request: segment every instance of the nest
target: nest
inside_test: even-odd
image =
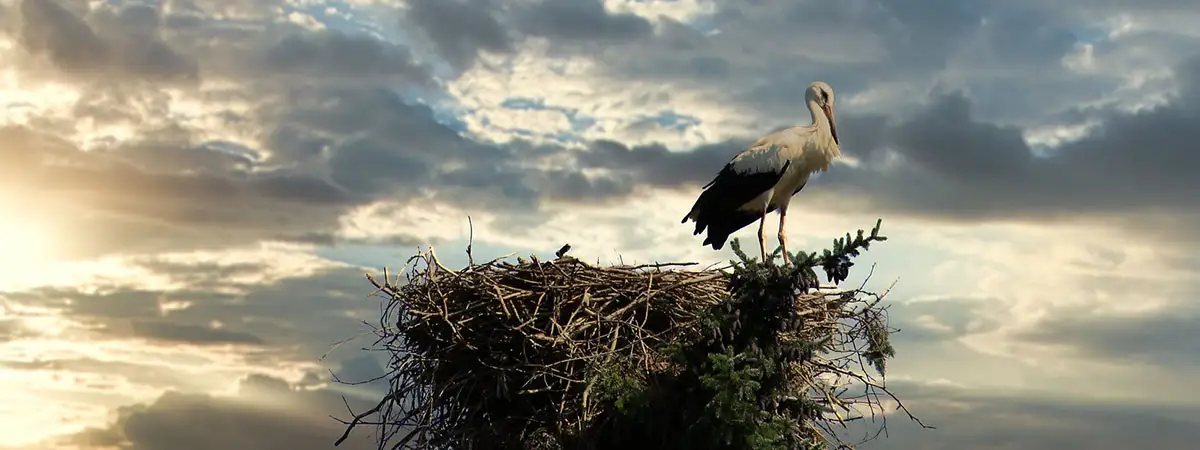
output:
[[[682,270],[687,264],[660,264],[633,266],[596,266],[565,255],[553,260],[494,260],[455,271],[441,265],[432,250],[409,259],[407,280],[367,277],[388,298],[377,333],[381,347],[391,354],[390,393],[376,407],[348,421],[347,435],[355,425],[367,423],[367,415],[378,415],[380,448],[452,448],[457,449],[586,448],[589,430],[594,430],[597,418],[622,388],[615,380],[640,379],[678,370],[661,350],[668,344],[699,340],[698,316],[729,296],[729,273],[721,270]],[[801,339],[816,340],[823,336],[845,335],[844,319],[871,310],[846,308],[856,297],[850,293],[814,292],[797,297],[797,307],[810,323]],[[825,369],[802,368],[806,382],[816,386],[822,374],[856,373],[824,359]],[[846,410],[852,409],[823,386],[810,396]]]

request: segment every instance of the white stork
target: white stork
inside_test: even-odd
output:
[[[783,250],[784,264],[788,263],[785,227],[786,214],[791,198],[805,186],[811,174],[817,171],[826,171],[834,159],[841,155],[834,115],[834,94],[832,88],[824,81],[815,81],[806,89],[805,98],[812,117],[811,125],[791,127],[764,136],[733,157],[705,188],[681,223],[691,219],[696,223],[694,236],[707,228],[708,232],[702,245],[711,245],[715,251],[723,247],[729,235],[759,219],[758,237],[763,261],[767,259],[765,242],[764,225],[767,214],[777,209],[779,213],[778,239]]]

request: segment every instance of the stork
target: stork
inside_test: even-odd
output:
[[[711,245],[714,250],[720,250],[730,235],[758,219],[758,239],[763,261],[767,260],[764,227],[767,214],[779,210],[779,228],[777,237],[783,250],[784,265],[788,263],[785,225],[786,215],[791,198],[805,187],[812,173],[827,171],[832,161],[841,155],[834,114],[834,94],[832,88],[824,81],[814,81],[806,90],[805,99],[812,118],[811,125],[791,127],[765,135],[733,157],[704,189],[681,223],[685,223],[690,219],[695,222],[694,236],[708,229],[703,245]]]

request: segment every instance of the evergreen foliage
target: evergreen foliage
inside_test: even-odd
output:
[[[846,280],[854,257],[873,242],[884,241],[877,224],[866,237],[860,229],[856,237],[837,238],[822,254],[800,252],[791,257],[792,264],[781,266],[747,257],[735,239],[731,245],[740,261],[733,261],[728,300],[714,306],[701,318],[703,340],[672,346],[665,351],[683,369],[679,373],[659,375],[649,382],[618,382],[626,389],[642,386],[639,392],[622,392],[602,426],[596,448],[627,448],[640,445],[662,449],[712,449],[716,450],[821,449],[827,445],[813,424],[833,409],[815,402],[804,392],[795,392],[792,376],[812,360],[814,355],[828,348],[830,337],[812,342],[793,338],[807,323],[797,312],[795,298],[818,287],[815,269],[820,266],[833,284]],[[880,314],[875,314],[868,324],[868,343],[863,355],[883,375],[885,358],[895,356]]]

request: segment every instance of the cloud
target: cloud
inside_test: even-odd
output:
[[[498,0],[451,0],[447,1],[413,0],[408,2],[402,24],[419,27],[432,44],[440,58],[459,71],[472,68],[481,55],[513,55],[519,45],[531,38],[540,38],[556,46],[580,46],[593,48],[651,37],[654,32],[653,23],[637,14],[610,12],[601,0],[541,0],[507,5]]]
[[[1065,216],[1128,214],[1177,214],[1194,220],[1190,207],[1194,202],[1190,194],[1200,187],[1184,168],[1200,162],[1187,143],[1198,136],[1189,124],[1199,116],[1193,106],[1200,84],[1195,84],[1198,60],[1192,59],[1179,66],[1176,77],[1184,84],[1177,98],[1156,108],[1135,112],[1124,112],[1108,109],[1092,113],[1102,119],[1093,133],[1054,149],[1050,156],[1036,156],[1016,128],[982,122],[973,118],[971,101],[959,92],[933,98],[927,107],[911,118],[875,132],[891,137],[873,148],[849,147],[854,139],[848,130],[847,146],[868,157],[863,165],[831,171],[827,182],[834,191],[847,191],[870,199],[870,207],[886,212],[908,212],[968,220],[1016,218],[1053,219]]]
[[[263,343],[262,339],[250,333],[229,331],[206,326],[194,325],[186,325],[157,321],[136,321],[131,324],[134,335],[151,339],[193,343],[234,344],[259,344]]]
[[[63,440],[88,447],[115,446],[139,450],[179,449],[183,448],[201,450],[231,448],[251,450],[280,448],[309,449],[328,449],[341,433],[341,425],[318,412],[343,408],[337,391],[331,389],[299,390],[285,380],[256,374],[241,379],[236,396],[219,396],[168,391],[150,403],[119,408],[115,422],[110,427],[89,429]],[[360,433],[343,444],[346,448],[374,448],[373,444]],[[364,402],[352,398],[354,404],[361,407]]]
[[[475,62],[481,51],[503,54],[512,52],[514,43],[509,30],[499,22],[497,16],[498,2],[490,0],[413,0],[407,3],[406,21],[421,28],[433,44],[439,56],[458,69],[466,69]]]
[[[1117,403],[1098,400],[1085,402],[1059,398],[1036,391],[983,392],[927,383],[895,382],[889,384],[908,408],[924,422],[938,429],[921,429],[900,413],[889,413],[887,434],[859,448],[942,449],[968,448],[977,449],[1119,449],[1149,444],[1159,448],[1187,448],[1192,444],[1197,413],[1196,408],[1179,408],[1150,404]],[[880,424],[867,421],[852,428],[859,432],[848,437],[852,441],[862,438],[865,431],[873,432]]]
[[[324,30],[314,32],[290,33],[262,51],[258,73],[276,78],[293,77],[300,79],[297,85],[312,82],[328,83],[330,79],[344,79],[350,83],[364,83],[376,84],[401,83],[428,84],[432,82],[426,68],[415,62],[408,48],[367,36],[351,36],[339,31]]]
[[[531,251],[546,255],[569,241],[576,255],[607,260],[722,260],[676,226],[697,192],[734,153],[761,134],[806,120],[801,91],[814,78],[834,84],[846,159],[807,188],[791,220],[793,245],[813,249],[882,215],[895,240],[869,254],[883,271],[905,277],[892,294],[899,352],[894,374],[964,386],[962,391],[909,388],[941,430],[901,434],[892,441],[911,448],[1025,448],[1122,445],[1131,423],[1160,427],[1162,447],[1178,444],[1185,422],[1126,405],[1185,387],[1198,368],[1187,359],[1194,281],[1195,179],[1191,174],[1200,82],[1192,4],[1178,1],[1075,3],[967,1],[933,7],[900,7],[888,2],[702,1],[670,2],[445,0],[321,2],[172,0],[149,6],[118,2],[24,0],[0,9],[0,121],[0,207],[17,213],[0,220],[45,230],[72,261],[8,271],[0,314],[0,354],[6,375],[32,387],[10,395],[22,405],[61,400],[10,426],[41,422],[97,425],[105,407],[134,403],[115,424],[78,436],[96,445],[130,441],[134,449],[186,442],[232,448],[270,445],[249,433],[251,425],[327,447],[324,414],[342,406],[313,372],[328,364],[357,379],[382,371],[378,360],[354,354],[317,362],[329,345],[361,330],[359,319],[378,313],[359,269],[313,257],[314,252],[377,265],[395,244],[463,247],[470,214],[477,252]],[[265,392],[304,405],[303,419],[246,399]],[[258,370],[275,378],[253,378],[233,398],[217,392]],[[1097,392],[1125,395],[1098,406],[1070,399]],[[222,431],[196,437],[178,423],[208,424]],[[1051,398],[1012,393],[1032,385],[1058,390]],[[67,409],[88,421],[60,420]],[[1183,393],[1163,402],[1196,402]]]
[[[1096,359],[1121,364],[1160,366],[1170,369],[1185,368],[1200,369],[1200,348],[1194,338],[1200,331],[1200,311],[1192,304],[1183,304],[1149,312],[1124,314],[1084,311],[1058,315],[1046,320],[1037,327],[1019,335],[1019,339],[1043,345],[1065,348],[1079,357]]]
[[[116,428],[125,439],[150,447],[184,437],[160,437],[135,425],[135,421],[152,421],[177,415],[210,414],[205,420],[219,421],[223,411],[237,417],[263,416],[264,426],[305,427],[326,431],[325,446],[341,433],[322,419],[343,409],[337,395],[361,396],[378,392],[379,383],[354,388],[324,387],[326,367],[350,383],[382,375],[382,366],[371,355],[349,352],[366,333],[361,321],[373,322],[379,301],[367,297],[371,290],[359,269],[312,256],[308,250],[269,248],[181,253],[109,259],[107,264],[122,266],[109,276],[90,276],[80,267],[49,267],[53,271],[73,274],[68,284],[0,293],[0,369],[15,388],[0,391],[18,409],[37,401],[50,402],[28,420],[60,423],[57,429],[38,428],[15,438],[24,439],[96,425],[107,417],[105,409],[158,398],[164,391],[172,391],[147,408],[126,410],[129,421]],[[302,387],[322,390],[313,394],[296,393],[299,399],[250,397],[245,389],[228,398],[225,386],[249,373],[258,373]],[[340,350],[333,345],[350,337],[350,343]],[[92,438],[116,439],[91,433]]]
[[[606,10],[604,3],[599,0],[541,0],[517,11],[517,26],[529,35],[546,38],[553,41],[582,42],[602,45],[647,37],[653,33],[653,25],[647,20],[635,14],[625,13],[611,13]]]
[[[91,19],[106,26],[97,29],[70,10],[51,0],[23,0],[19,8],[22,21],[19,41],[32,55],[45,58],[61,73],[83,78],[100,77],[131,77],[152,82],[167,83],[195,81],[198,69],[196,62],[178,53],[158,37],[161,16],[150,6],[129,6],[116,11],[100,9]]]
[[[943,341],[952,341],[971,334],[993,332],[1002,325],[1003,321],[997,312],[999,300],[992,298],[939,298],[939,299],[891,304],[889,311],[889,321],[902,329],[896,337],[903,342],[937,343]]]
[[[243,160],[205,146],[181,142],[126,146],[107,154],[86,153],[48,134],[22,127],[6,129],[0,137],[12,153],[17,155],[6,159],[8,170],[22,173],[19,189],[47,200],[43,207],[54,214],[67,228],[91,230],[86,234],[69,237],[77,257],[121,251],[128,252],[242,244],[264,238],[297,241],[319,240],[322,232],[328,233],[336,223],[337,211],[357,204],[351,195],[314,175],[285,171],[250,173]],[[211,169],[201,173],[192,170],[206,165]]]
[[[28,331],[20,320],[8,318],[0,319],[0,342],[4,342],[20,338],[29,335]]]
[[[367,35],[270,23],[260,30],[218,27],[182,8],[103,7],[82,17],[47,0],[28,0],[25,8],[99,38],[119,32],[118,23],[141,24],[199,63],[197,77],[234,83],[171,94],[133,88],[83,90],[71,113],[8,131],[8,138],[51,155],[43,141],[80,118],[132,127],[132,138],[106,137],[106,155],[70,151],[76,142],[57,142],[55,152],[76,161],[71,169],[44,169],[25,156],[5,155],[44,177],[32,185],[44,190],[53,183],[62,217],[95,231],[88,255],[127,249],[153,249],[270,239],[333,244],[337,218],[361,206],[400,195],[412,202],[450,201],[466,207],[497,211],[511,208],[553,214],[546,201],[568,200],[598,203],[625,200],[641,187],[676,189],[706,182],[753,135],[732,136],[680,152],[655,143],[632,144],[598,137],[579,146],[517,139],[502,143],[482,142],[439,116],[438,109],[399,97],[389,85],[433,86],[431,72],[407,47]],[[679,80],[698,73],[697,86],[726,87],[727,98],[767,113],[794,108],[798,92],[780,91],[808,75],[776,69],[796,65],[797,58],[737,56],[744,45],[795,29],[778,21],[791,18],[813,25],[803,31],[849,47],[840,52],[925,75],[952,60],[974,68],[983,63],[960,59],[972,55],[1028,73],[1061,57],[1074,45],[1051,14],[1003,13],[981,7],[925,13],[769,2],[742,10],[717,8],[705,26],[722,32],[709,35],[691,24],[606,10],[598,3],[533,2],[506,9],[493,2],[410,3],[406,20],[421,22],[439,52],[460,69],[470,67],[480,51],[514,56],[521,36],[540,36],[554,42],[591,42],[602,50],[588,55],[604,68],[592,76],[652,79],[655,75],[627,65],[653,59],[663,71],[679,60],[679,70],[661,73]],[[1187,204],[1191,178],[1178,174],[1191,153],[1171,141],[1129,152],[1140,140],[1187,135],[1150,124],[1185,124],[1193,115],[1182,99],[1148,112],[1124,112],[1109,106],[1077,111],[1097,123],[1093,134],[1055,150],[1049,158],[1036,155],[1019,127],[991,122],[979,113],[980,101],[946,81],[911,118],[902,119],[842,106],[846,151],[864,163],[831,171],[809,196],[824,205],[966,220],[992,218],[1054,219],[1069,208],[1101,215],[1133,211],[1192,221],[1178,210]],[[960,34],[981,51],[947,47],[921,50],[937,60],[894,61],[881,45],[910,45]],[[826,60],[826,65],[859,74],[837,80],[847,103],[869,83],[862,63]],[[819,24],[834,18],[864,27],[880,25],[867,41],[836,42],[827,35],[844,33]],[[771,75],[749,86],[722,75],[715,80],[705,67],[730,67]],[[623,128],[630,136],[662,128],[670,114],[629,120]],[[1020,47],[1002,47],[995,36],[1037,24]],[[649,41],[627,52],[609,36]],[[57,52],[48,36],[32,52]],[[179,112],[187,103],[200,112],[187,119]],[[1177,70],[1186,90],[1191,68]],[[522,22],[521,18],[556,17],[564,20]],[[1041,98],[1042,86],[1018,91]],[[534,28],[530,23],[554,23],[562,28]],[[709,62],[694,68],[679,58]],[[216,4],[195,4],[195,8],[227,8]],[[988,17],[988,28],[979,28],[978,18]],[[909,33],[905,40],[888,36]]]
[[[360,270],[326,261],[271,279],[274,263],[260,262],[256,264],[220,262],[177,263],[149,257],[133,263],[164,279],[162,287],[142,287],[110,282],[94,285],[82,283],[68,287],[44,287],[21,292],[6,292],[7,301],[17,308],[47,308],[76,323],[79,330],[98,330],[102,339],[146,338],[156,345],[184,344],[201,346],[234,344],[260,352],[259,358],[301,359],[318,357],[332,344],[354,334],[363,320],[376,310],[374,303],[365,296],[371,292]],[[277,315],[282,308],[293,312],[282,318]],[[288,253],[275,253],[276,257],[299,257]]]

